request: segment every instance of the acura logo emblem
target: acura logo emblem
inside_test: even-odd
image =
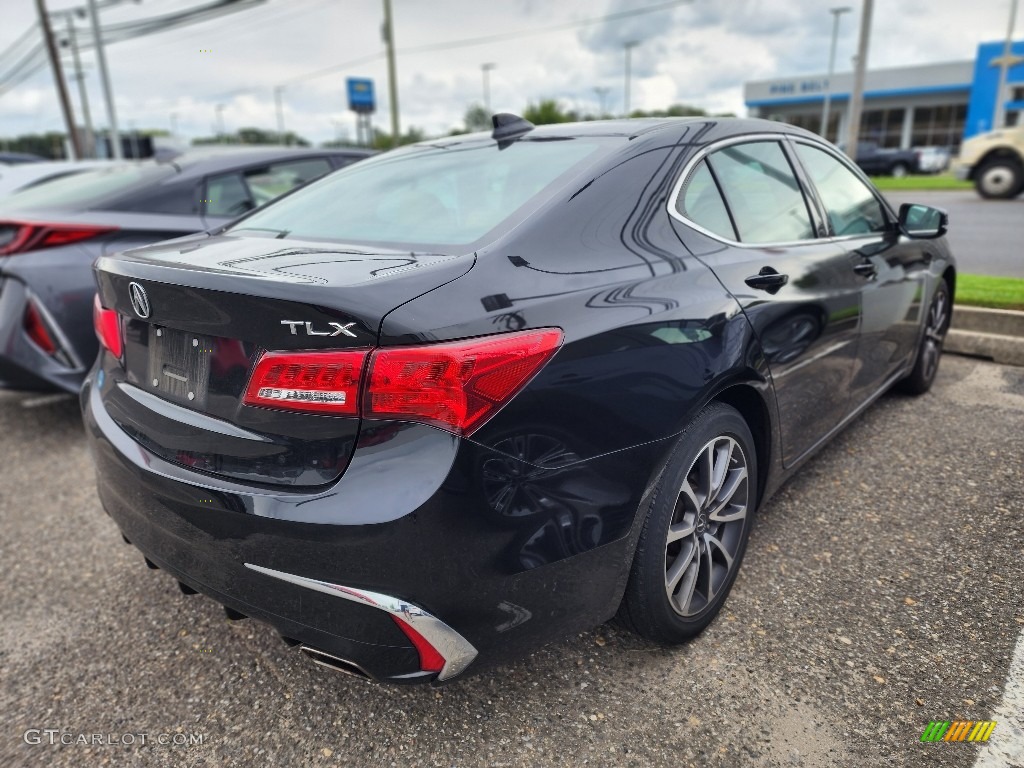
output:
[[[130,298],[132,306],[137,315],[142,319],[147,319],[150,315],[150,306],[147,294],[143,286],[136,282],[131,282],[129,285]]]

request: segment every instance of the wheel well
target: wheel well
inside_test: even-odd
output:
[[[1006,147],[997,147],[987,152],[974,166],[973,171],[983,167],[989,162],[996,159],[1007,159],[1019,167],[1024,167],[1021,157],[1017,152],[1010,148]]]
[[[942,275],[942,278],[947,284],[949,291],[951,302],[955,301],[955,294],[956,272],[953,266],[948,266]]]
[[[762,398],[752,386],[737,383],[717,394],[714,400],[728,405],[736,409],[744,419],[748,426],[754,439],[757,463],[759,470],[758,475],[757,502],[759,506],[763,495],[770,466],[771,452],[771,421],[767,406]]]

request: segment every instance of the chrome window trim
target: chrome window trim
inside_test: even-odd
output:
[[[464,671],[479,653],[474,646],[455,630],[436,617],[415,605],[399,598],[384,594],[331,583],[283,572],[245,562],[246,568],[290,583],[377,609],[396,617],[413,628],[429,642],[445,660],[445,664],[438,676],[437,681],[444,681]]]
[[[755,133],[725,138],[704,146],[687,162],[673,186],[667,205],[669,215],[689,227],[714,240],[730,246],[748,249],[765,249],[793,247],[875,237],[883,233],[866,233],[837,237],[833,235],[802,240],[761,243],[746,243],[714,233],[681,214],[677,209],[678,198],[688,178],[699,163],[718,150],[736,144],[772,141],[782,144],[786,142],[798,142],[822,150],[835,157],[846,167],[851,169],[895,221],[895,216],[887,201],[879,195],[862,171],[843,154],[823,142],[807,137],[781,133]],[[812,205],[818,198],[816,187],[801,191],[805,196],[810,193]],[[723,199],[727,209],[729,203]]]

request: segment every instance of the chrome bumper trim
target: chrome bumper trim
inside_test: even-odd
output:
[[[464,671],[479,653],[465,638],[438,618],[415,605],[395,597],[371,591],[353,588],[287,573],[245,562],[245,567],[268,576],[330,595],[366,605],[395,616],[412,627],[435,648],[446,661],[437,678],[438,681],[444,681]]]

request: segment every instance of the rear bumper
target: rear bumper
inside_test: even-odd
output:
[[[647,446],[551,471],[552,490],[534,514],[505,517],[491,506],[481,485],[481,469],[493,451],[422,425],[384,423],[364,431],[345,476],[329,488],[296,493],[245,487],[161,461],[121,431],[105,412],[97,387],[89,380],[81,392],[86,428],[97,467],[97,484],[102,504],[126,537],[153,562],[186,585],[243,614],[268,623],[284,636],[353,663],[376,680],[394,682],[445,682],[528,651],[551,638],[597,625],[614,615],[628,576],[639,509],[657,448]],[[420,652],[391,616],[410,623],[445,659],[441,674],[424,672]]]

